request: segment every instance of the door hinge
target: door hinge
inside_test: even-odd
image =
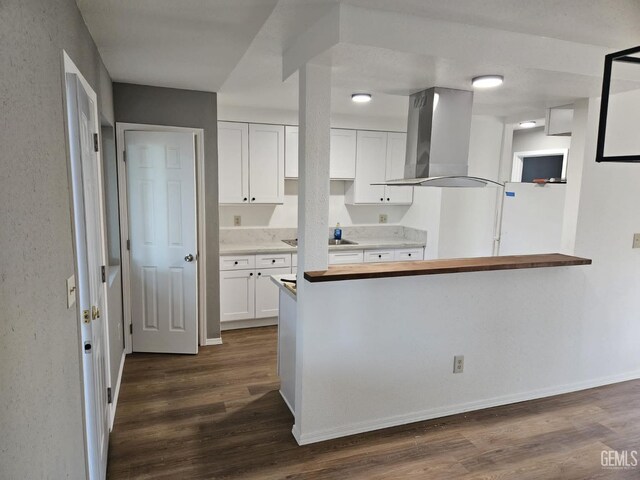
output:
[[[128,238],[126,242],[126,247],[129,252],[130,249],[130,241]]]
[[[131,323],[129,326],[130,327],[129,329],[131,336],[133,333],[133,327]]]
[[[101,277],[102,283],[106,283],[106,266],[102,265],[104,266],[101,266]]]
[[[112,402],[112,390],[109,386],[107,389],[107,400],[108,404],[111,404]]]
[[[93,134],[94,146],[94,151],[97,152],[99,151],[99,138],[97,133],[95,133]]]

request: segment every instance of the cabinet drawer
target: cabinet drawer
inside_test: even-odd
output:
[[[243,255],[239,256],[220,256],[220,271],[231,270],[238,270],[251,269],[255,268],[255,255]]]
[[[413,248],[411,249],[399,249],[395,251],[395,261],[405,261],[424,260],[424,248]]]
[[[390,262],[394,261],[394,250],[390,249],[385,250],[368,250],[364,252],[364,263],[385,262]]]
[[[337,252],[333,252],[329,253],[329,265],[359,263],[363,262],[363,250],[350,250],[352,251]]]
[[[257,269],[264,268],[270,268],[291,267],[291,256],[290,252],[285,254],[259,254],[255,256],[255,266]]]

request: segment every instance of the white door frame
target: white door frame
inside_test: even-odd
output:
[[[84,342],[87,338],[87,330],[91,340],[90,330],[91,326],[84,324],[82,317],[79,290],[89,286],[80,284],[78,260],[80,253],[87,248],[76,241],[76,230],[85,228],[84,219],[78,219],[79,225],[75,223],[74,205],[73,198],[71,200],[74,259],[74,271],[78,292],[76,304],[76,312],[79,328],[78,349],[80,357],[81,379],[81,388],[83,399],[83,425],[86,468],[88,478],[92,478],[92,466],[97,460],[91,457],[99,453],[90,450],[88,435],[88,425],[94,412],[87,409],[87,401],[85,393],[85,369],[89,368],[84,363]],[[70,140],[70,133],[68,125],[70,113],[67,108],[67,74],[75,74],[95,106],[92,120],[96,133],[100,136],[100,128],[97,95],[64,49],[62,53],[63,75],[63,91],[65,118],[65,133],[67,144],[67,153],[70,165],[75,161],[71,154],[71,148],[68,144]],[[99,185],[100,219],[102,226],[101,256],[105,266],[107,255],[107,239],[103,171],[103,161],[101,148],[96,154],[98,162],[97,172]],[[107,298],[108,298],[107,283],[103,282],[101,286],[105,301],[103,307],[103,330],[105,365],[105,375],[107,386],[113,388],[111,384],[109,339],[108,330],[109,316]],[[111,427],[115,410],[109,407],[109,424],[107,428],[108,433]],[[69,173],[69,180],[72,196],[74,185],[70,166]]]
[[[130,252],[127,248],[127,241],[129,237],[128,199],[127,194],[127,178],[125,156],[125,131],[144,131],[190,133],[195,134],[196,168],[196,203],[197,215],[196,219],[197,229],[197,284],[198,342],[200,346],[206,345],[206,249],[205,234],[206,228],[204,170],[205,163],[204,152],[204,130],[200,128],[192,128],[116,122],[116,142],[118,169],[118,192],[119,198],[122,265],[123,297],[125,333],[125,353],[132,353],[132,342],[130,326],[132,322],[131,313],[131,291]]]

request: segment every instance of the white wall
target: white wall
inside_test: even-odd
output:
[[[588,103],[587,130],[576,236],[575,254],[594,259],[587,278],[588,292],[584,299],[585,316],[576,323],[575,339],[584,345],[581,361],[589,365],[593,376],[607,376],[640,368],[640,286],[640,249],[631,249],[633,233],[640,231],[640,164],[595,163],[595,141],[598,123],[599,99],[593,99]],[[610,103],[612,107],[627,111],[627,119],[635,119],[640,108],[640,90],[611,96]],[[635,148],[638,154],[637,134],[626,136],[611,135],[618,143],[611,146],[620,149],[624,147]]]
[[[514,130],[513,136],[512,153],[518,152],[553,149],[569,149],[571,142],[571,136],[547,136],[544,131],[544,127],[536,127],[538,128]]]

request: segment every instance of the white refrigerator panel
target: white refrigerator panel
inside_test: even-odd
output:
[[[503,209],[501,238],[499,255],[510,255],[560,252],[566,188],[565,184],[548,185],[542,186],[530,183],[506,183]]]

